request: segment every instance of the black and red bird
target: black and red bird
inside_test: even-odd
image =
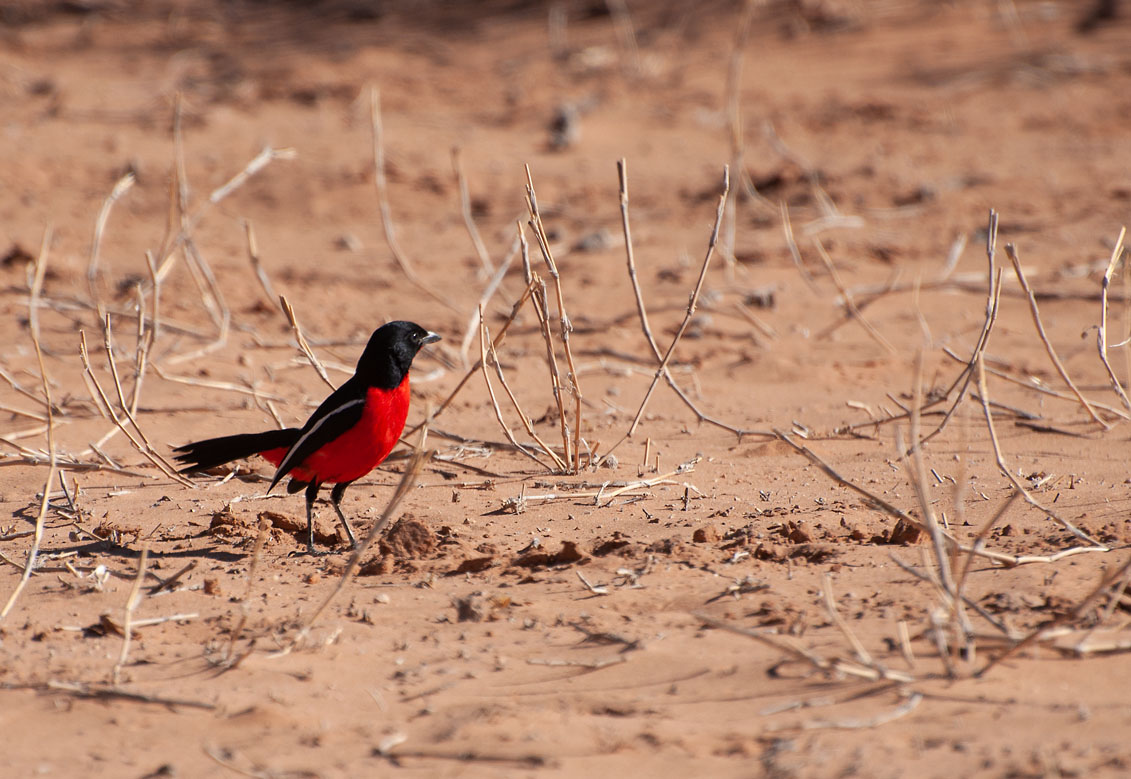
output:
[[[308,530],[308,550],[314,554],[313,506],[322,484],[332,483],[331,501],[353,548],[357,540],[339,505],[347,486],[377,467],[395,447],[406,422],[410,398],[409,371],[416,354],[424,345],[440,340],[440,336],[409,321],[393,321],[375,330],[360,358],[353,376],[332,393],[316,410],[301,429],[290,428],[207,439],[175,448],[177,460],[185,464],[182,473],[205,469],[257,454],[277,466],[268,493],[285,477],[291,477],[286,491],[293,493],[305,489]]]

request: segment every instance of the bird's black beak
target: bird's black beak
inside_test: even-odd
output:
[[[422,337],[420,341],[420,345],[422,346],[442,340],[440,335],[434,332],[429,331]]]

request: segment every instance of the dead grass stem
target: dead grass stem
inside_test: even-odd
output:
[[[465,367],[469,366],[468,354],[471,345],[476,336],[479,324],[482,320],[482,312],[501,285],[515,258],[519,252],[522,239],[522,223],[518,222],[518,233],[502,264],[494,270],[486,285],[479,299],[478,305],[469,318],[465,332],[460,344],[459,353]]]
[[[506,381],[500,362],[492,346],[489,355],[488,344],[490,337],[489,330],[482,316],[482,308],[480,308],[480,363],[487,390],[497,419],[507,438],[517,450],[551,472],[555,470],[541,461],[533,452],[519,442],[505,420],[491,383],[488,368],[488,359],[493,359],[498,378],[530,437],[537,443],[540,449],[550,457],[559,472],[567,470],[565,464],[542,440],[537,434]]]
[[[1128,397],[1111,366],[1108,357],[1107,322],[1109,287],[1116,266],[1123,256],[1123,250],[1126,227],[1120,229],[1111,258],[1103,277],[1101,292],[1101,310],[1097,341],[1099,355],[1112,384],[1113,389],[1127,410],[1131,412],[1131,401]]]
[[[336,386],[331,381],[324,367],[312,350],[302,331],[293,308],[285,296],[279,296],[279,303],[292,329],[298,346],[319,376],[332,390],[336,390]]]
[[[566,412],[562,403],[560,375],[557,369],[552,342],[548,340],[547,345],[552,370],[554,374],[555,394],[560,412],[566,460],[574,473],[580,472],[580,459],[583,397],[572,352],[570,338],[573,328],[566,309],[559,270],[552,252],[539,208],[529,165],[526,165],[527,199],[530,215],[529,224],[534,232],[545,263],[554,283],[559,321],[559,335],[568,370],[567,376],[575,404],[573,438],[570,442]],[[548,320],[549,313],[544,285],[538,299],[543,315]],[[548,328],[544,325],[544,332],[548,337]]]
[[[274,307],[281,297],[276,293],[270,280],[262,264],[261,257],[253,224],[250,219],[242,219],[245,232],[247,255],[255,276],[269,304]]]
[[[990,660],[975,673],[975,677],[981,677],[1004,660],[1045,637],[1054,629],[1068,623],[1077,621],[1084,616],[1102,592],[1116,583],[1121,581],[1131,568],[1131,555],[1125,562],[1103,576],[1095,588],[1086,596],[1078,602],[1074,608],[1037,627],[1007,649]]]
[[[38,301],[46,271],[48,254],[53,232],[49,226],[45,230],[35,265],[28,301],[29,330],[38,363],[47,416],[46,434],[48,451],[48,470],[35,522],[35,530],[32,543],[19,582],[0,611],[0,623],[4,620],[11,611],[35,569],[50,499],[51,485],[55,478],[57,467],[54,426],[54,404],[52,400],[50,381],[45,367],[40,339]]]
[[[460,310],[451,301],[429,286],[420,278],[408,256],[401,247],[396,237],[389,201],[385,159],[384,138],[384,130],[381,112],[380,91],[375,85],[370,85],[369,90],[375,181],[379,209],[385,240],[394,261],[405,277],[415,286],[430,297],[453,311]]]
[[[1107,550],[1106,546],[1074,526],[1071,522],[1065,519],[1033,497],[1020,481],[1006,462],[1000,446],[994,425],[992,412],[988,402],[988,391],[985,378],[984,357],[979,355],[976,370],[983,412],[998,468],[1028,503],[1055,521],[1080,540],[1095,547]]]
[[[144,437],[140,440],[126,425],[113,407],[109,399],[93,371],[87,351],[85,331],[80,331],[80,356],[87,376],[96,393],[95,400],[108,415],[111,420],[137,450],[163,473],[184,486],[193,486],[192,482],[181,475],[153,449]],[[117,380],[116,369],[113,368],[113,353],[107,340],[107,351],[119,396],[121,397],[120,384]],[[123,403],[122,410],[133,428],[140,434],[140,430],[128,409]]]
[[[191,235],[193,231],[210,209],[233,193],[275,160],[288,160],[296,157],[293,149],[275,149],[266,147],[224,184],[212,191],[207,199],[188,215],[183,225],[165,244],[157,256],[157,277],[162,280],[167,276],[175,262],[175,253]]]
[[[664,359],[653,334],[638,277],[629,216],[629,196],[626,160],[622,158],[617,162],[622,227],[625,243],[626,259],[629,278],[632,287],[638,315],[643,332],[656,362],[662,364],[662,373],[669,386],[686,406],[695,414],[698,422],[712,425],[733,433],[741,439],[745,435],[772,435],[768,431],[744,430],[728,424],[703,413],[680,386],[676,383],[669,366],[664,364]],[[601,459],[612,453],[613,449],[609,449]]]
[[[842,304],[847,315],[857,320],[869,337],[886,350],[890,354],[895,354],[896,350],[886,338],[864,317],[857,306],[850,292],[846,287],[837,269],[823,244],[818,238],[814,238],[813,242],[824,265],[834,285],[840,294]]]
[[[1006,253],[1010,259],[1018,279],[1027,297],[1032,318],[1039,337],[1045,348],[1050,360],[1059,374],[1091,418],[1105,430],[1110,429],[1110,424],[1101,419],[1093,407],[1076,386],[1058,356],[1047,335],[1040,317],[1039,309],[1036,299],[1024,273],[1014,244],[1010,243],[1006,245]],[[1103,291],[1106,293],[1106,284]]]
[[[456,180],[460,203],[460,209],[464,224],[482,267],[485,275],[490,276],[496,272],[489,254],[477,228],[472,211],[472,204],[467,181],[462,164],[462,149],[458,146],[454,146],[451,151],[451,157],[453,170]]]
[[[104,201],[96,219],[87,268],[87,278],[88,290],[92,301],[97,309],[101,297],[97,282],[99,273],[100,252],[106,226],[113,206],[120,199],[131,189],[136,182],[133,172],[126,172],[114,185],[111,192]]]
[[[119,686],[121,681],[121,671],[127,660],[132,641],[133,621],[133,615],[143,596],[142,585],[145,577],[149,551],[148,544],[143,544],[139,558],[137,572],[124,607],[122,630],[122,644],[118,658],[112,670],[111,683],[115,686]]]
[[[975,374],[975,363],[980,360],[987,347],[992,330],[997,318],[1000,302],[1002,272],[996,268],[996,247],[999,219],[998,213],[991,208],[988,218],[986,248],[987,264],[987,281],[988,285],[984,321],[970,358],[962,371],[943,395],[942,400],[949,399],[957,387],[958,392],[938,426],[930,433],[920,439],[914,439],[911,444],[918,449],[943,431],[965,398]]]
[[[534,285],[532,280],[523,291],[513,305],[510,313],[495,336],[492,346],[496,346],[501,343],[509,328],[516,318],[521,308],[534,291]],[[438,416],[449,406],[473,375],[480,371],[482,364],[482,360],[477,360],[475,364],[469,367],[465,374],[437,409],[433,416]]]

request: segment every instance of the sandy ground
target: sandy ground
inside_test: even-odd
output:
[[[0,51],[3,434],[0,476],[0,699],[4,776],[1063,776],[1126,775],[1131,766],[1126,678],[1127,411],[1097,353],[1102,278],[1131,209],[1131,52],[1126,18],[1077,33],[1082,6],[1067,2],[769,3],[763,5],[628,3],[628,19],[598,3],[465,5],[196,3],[5,4]],[[122,421],[99,316],[107,312],[124,400],[158,459],[193,438],[301,423],[327,392],[250,263],[244,223],[253,224],[264,279],[289,301],[332,383],[343,382],[369,333],[387,319],[409,318],[445,335],[416,361],[411,425],[448,397],[480,354],[477,330],[462,343],[489,276],[467,232],[451,152],[457,146],[487,264],[502,264],[528,216],[523,165],[529,164],[560,277],[582,405],[580,473],[557,473],[527,434],[491,370],[504,419],[540,464],[508,445],[479,371],[431,423],[429,461],[395,514],[399,523],[363,555],[361,571],[327,605],[350,561],[327,504],[318,505],[322,557],[301,556],[302,496],[263,495],[271,470],[258,461],[182,484],[166,475],[99,411],[78,352],[84,333],[94,374]],[[616,162],[627,159],[631,232],[640,284],[660,351],[673,342],[705,258],[726,163],[735,193],[693,317],[669,361],[671,372],[705,423],[660,380],[634,435],[621,443],[656,372],[627,275]],[[559,419],[535,309],[526,302],[497,352],[506,378],[546,445],[562,453]],[[13,604],[48,478],[45,399],[29,325],[29,291],[38,266],[43,276],[37,319],[63,481],[51,481],[36,571]],[[343,506],[363,535],[376,524],[408,462],[400,455],[350,489]],[[987,384],[961,383],[986,321],[988,211],[999,211],[1000,304],[983,353]],[[1121,262],[1112,275],[1107,337],[1114,377],[1129,384],[1127,284]],[[375,177],[371,87],[379,89],[389,208],[402,266],[383,234]],[[1095,414],[1084,409],[1050,360],[1004,247],[1015,243],[1051,346]],[[525,286],[519,259],[485,307],[494,336]],[[945,524],[939,544],[896,528],[896,511]],[[921,469],[901,457],[917,404],[925,437]],[[875,499],[840,485],[773,432],[777,428]],[[94,225],[117,180],[135,177],[110,208],[92,267]],[[266,147],[286,151],[228,190],[220,190]],[[989,404],[1005,468],[1033,501],[1029,505],[996,463],[982,401]],[[547,281],[556,337],[555,288],[529,225],[532,269]],[[572,429],[574,398],[560,341],[554,341]],[[784,239],[781,203],[788,209],[801,265]],[[138,384],[139,311],[147,358]],[[145,252],[161,267],[155,292]]]

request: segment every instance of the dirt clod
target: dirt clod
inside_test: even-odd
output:
[[[706,526],[695,529],[692,536],[693,543],[716,543],[720,538],[718,530],[712,525],[706,525]]]
[[[380,543],[381,553],[402,560],[418,560],[426,558],[437,548],[437,537],[426,524],[414,519],[404,518],[393,525]]]

